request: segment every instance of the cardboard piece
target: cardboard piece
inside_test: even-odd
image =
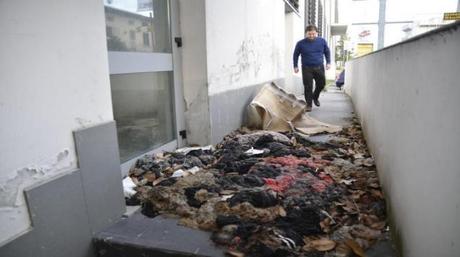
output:
[[[295,95],[288,93],[274,84],[275,83],[265,84],[250,104],[247,111],[248,115],[247,127],[254,129],[270,130],[279,132],[294,131],[308,135],[312,135],[325,132],[332,133],[340,131],[342,128],[339,126],[328,124],[317,120],[308,115],[305,111],[307,106],[305,101],[297,99]]]

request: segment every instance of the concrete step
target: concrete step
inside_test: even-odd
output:
[[[135,256],[152,257],[166,257],[203,256],[216,257],[225,256],[223,249],[218,248],[210,239],[210,233],[177,225],[178,219],[161,217],[149,218],[136,211],[132,216],[122,218],[121,220],[110,227],[96,234],[93,240],[97,253],[98,257],[131,257]]]

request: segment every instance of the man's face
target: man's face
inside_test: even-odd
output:
[[[314,40],[317,36],[317,32],[314,30],[310,31],[307,31],[306,34],[306,38],[309,40]]]

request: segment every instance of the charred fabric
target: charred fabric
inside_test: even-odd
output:
[[[384,198],[379,183],[373,160],[368,151],[359,126],[356,122],[336,134],[327,142],[314,142],[300,134],[263,131],[238,130],[225,137],[223,141],[214,148],[192,148],[186,151],[170,152],[139,159],[130,173],[131,178],[137,186],[134,198],[142,202],[144,214],[153,217],[160,214],[179,217],[181,225],[213,232],[211,238],[217,244],[226,248],[229,256],[364,256],[364,251],[377,241],[387,236]]]

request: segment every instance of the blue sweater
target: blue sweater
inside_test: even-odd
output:
[[[330,51],[325,40],[321,37],[317,37],[311,41],[307,39],[300,40],[296,45],[294,52],[293,58],[294,68],[298,66],[298,58],[301,54],[302,67],[311,67],[322,66],[324,63],[323,55],[325,56],[327,64],[330,64]]]

